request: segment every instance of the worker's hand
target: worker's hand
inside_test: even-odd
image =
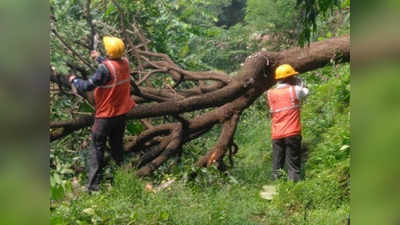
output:
[[[76,77],[77,76],[73,74],[69,76],[68,80],[71,85],[73,81]]]
[[[69,76],[68,80],[71,86],[72,93],[77,96],[79,95],[77,90],[75,86],[72,84],[74,83],[72,83],[75,78],[77,78],[76,75],[73,74]]]
[[[303,86],[303,82],[301,78],[297,76],[294,77],[296,84],[296,85],[301,86]]]
[[[91,58],[95,60],[99,57],[99,53],[95,50],[92,50],[90,54]]]

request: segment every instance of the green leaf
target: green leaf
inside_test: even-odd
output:
[[[127,129],[130,134],[130,135],[134,135],[138,134],[144,130],[144,128],[142,124],[138,121],[133,121],[135,122],[129,122],[127,126]]]
[[[57,185],[62,183],[62,180],[59,174],[57,173],[55,173],[52,177],[51,181],[52,181],[54,185]]]
[[[63,168],[60,172],[60,173],[65,174],[72,174],[75,172],[71,169],[67,168]]]
[[[167,221],[169,217],[168,213],[164,211],[165,212],[161,212],[161,219],[165,221],[166,219]]]
[[[61,200],[64,196],[64,188],[60,185],[56,185],[51,187],[51,199],[57,201],[57,200]]]
[[[182,49],[181,47],[180,56],[181,57],[183,58],[184,57],[189,53],[190,49],[189,45],[187,43]]]
[[[84,103],[80,104],[79,109],[80,112],[86,112],[93,113],[94,111],[92,107],[86,102],[82,102]]]
[[[62,225],[66,224],[63,220],[63,218],[61,216],[57,217],[53,217],[53,215],[50,219],[50,224],[53,225]]]
[[[64,185],[64,191],[65,193],[72,192],[73,188],[72,183],[69,181],[67,181]]]

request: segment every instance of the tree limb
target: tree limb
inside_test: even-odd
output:
[[[94,70],[93,66],[88,62],[79,54],[71,47],[65,42],[65,41],[58,33],[54,28],[51,28],[52,33],[55,35],[66,48],[71,51],[72,54],[77,57],[77,58],[91,69]]]

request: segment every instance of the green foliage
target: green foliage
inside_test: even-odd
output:
[[[229,28],[230,27],[239,23],[243,22],[243,21],[245,14],[246,0],[232,0],[230,5],[226,5],[226,6],[222,8],[222,12],[218,14],[218,20],[216,23],[217,26],[221,26]]]
[[[253,27],[253,31],[260,35],[267,35],[272,37],[274,43],[268,43],[275,45],[272,49],[276,50],[283,49],[299,44],[302,46],[306,43],[325,38],[330,38],[334,36],[342,35],[349,32],[349,13],[350,1],[340,0],[315,0],[310,1],[300,0],[248,0],[247,4],[245,21]]]
[[[179,15],[179,19],[189,24],[206,27],[211,27],[219,20],[218,17],[222,14],[223,8],[229,6],[233,0],[217,0],[213,1],[201,0],[179,0],[175,2],[176,15]]]
[[[126,128],[130,136],[131,135],[137,135],[141,133],[144,129],[144,128],[141,122],[139,121],[128,121],[127,124]]]
[[[310,0],[312,1],[306,0],[297,0],[296,6],[300,9],[301,13],[301,21],[303,25],[302,31],[299,39],[299,43],[302,47],[305,43],[309,43],[313,40],[316,40],[312,36],[313,33],[317,33],[318,22],[319,18],[323,18],[325,21],[328,17],[327,16],[329,12],[333,14],[335,8],[344,9],[348,9],[350,6],[350,0]]]
[[[208,30],[209,38],[200,37],[192,39],[193,53],[191,57],[196,56],[195,57],[200,59],[202,64],[209,69],[214,69],[214,68],[228,72],[232,72],[238,70],[241,64],[252,52],[256,51],[256,46],[249,42],[248,37],[249,29],[240,24],[238,24],[227,30],[215,27]],[[198,46],[204,46],[201,48]]]
[[[299,19],[300,15],[299,11],[295,9],[296,4],[295,0],[266,0],[248,0],[247,2],[246,15],[245,19],[247,23],[254,27],[254,29],[262,34],[268,34],[273,35],[277,42],[284,48],[286,48],[295,44],[299,37],[301,25]]]
[[[128,165],[116,170],[113,165],[106,167],[105,180],[100,192],[89,195],[80,190],[86,182],[85,163],[90,142],[90,129],[84,129],[50,144],[50,178],[51,224],[241,224],[319,224],[343,224],[349,213],[349,195],[350,135],[349,130],[350,84],[349,65],[333,65],[302,75],[311,92],[304,104],[302,114],[304,143],[308,146],[307,160],[304,167],[306,180],[296,184],[283,180],[273,183],[279,185],[278,194],[271,203],[258,196],[263,185],[268,184],[271,171],[271,150],[269,120],[264,97],[260,97],[242,115],[234,138],[240,150],[234,157],[234,167],[222,174],[215,168],[196,168],[193,163],[216,143],[220,130],[219,125],[200,138],[186,144],[180,161],[170,160],[159,168],[151,178],[140,179],[132,175],[136,171]],[[204,0],[146,1],[120,0],[120,4],[124,11],[124,26],[129,27],[132,21],[136,21],[147,36],[152,39],[150,46],[152,50],[168,54],[179,64],[189,70],[217,69],[234,74],[247,56],[263,47],[276,50],[284,49],[296,45],[301,33],[302,11],[296,9],[296,0],[248,0],[245,20],[227,28],[214,26],[220,20],[225,20],[223,13],[235,1],[229,0],[208,1]],[[57,21],[56,28],[63,37],[69,38],[68,43],[89,61],[88,50],[73,41],[87,39],[89,34],[87,22],[79,0],[51,0],[52,13]],[[348,9],[350,1],[342,1],[340,6],[343,11],[316,17],[317,30],[310,36],[314,41],[349,33]],[[119,10],[110,1],[92,0],[93,18],[101,22],[95,23],[101,35],[107,34],[120,35],[117,30],[121,27]],[[91,113],[93,109],[86,103],[70,97],[51,95],[50,120],[65,120],[73,118],[70,112]],[[64,64],[73,58],[65,53],[59,41],[52,37],[50,41],[51,63],[62,73],[72,72]],[[155,186],[172,179],[176,180],[172,185],[156,193],[145,191],[146,182]],[[133,136],[139,133],[144,129],[139,121],[128,121],[126,133]],[[251,40],[253,34],[270,35],[276,38],[275,43],[260,44],[260,40]],[[162,87],[166,80],[164,74],[157,74],[152,81],[156,87]],[[165,123],[166,118],[154,118],[154,123]],[[299,1],[300,10],[304,10],[303,2]],[[316,4],[323,1],[310,1]],[[229,159],[224,162],[229,165]]]

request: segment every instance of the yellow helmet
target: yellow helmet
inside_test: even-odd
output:
[[[281,79],[285,78],[298,74],[298,72],[294,70],[294,69],[291,65],[287,64],[283,64],[279,66],[278,66],[275,71],[275,79]]]
[[[122,55],[125,49],[125,47],[124,43],[121,39],[114,37],[105,36],[103,39],[104,46],[107,54],[110,59],[116,59],[121,58]]]

